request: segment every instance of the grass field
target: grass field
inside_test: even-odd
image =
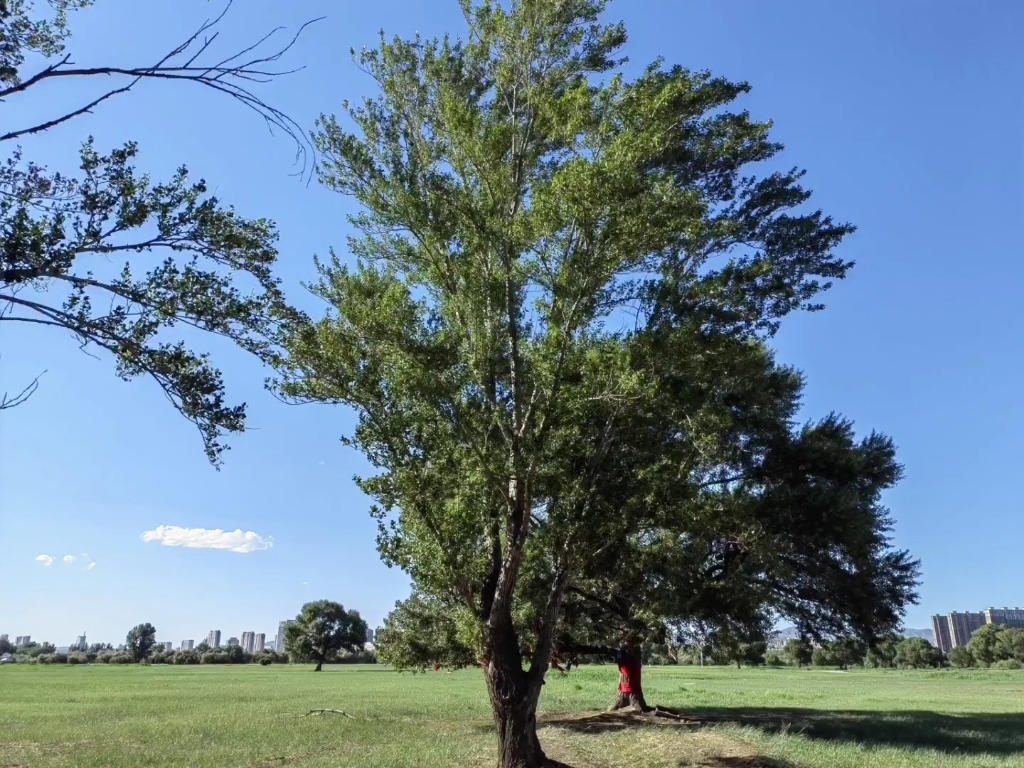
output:
[[[493,766],[495,739],[479,670],[410,676],[378,667],[331,667],[316,675],[309,667],[19,666],[0,667],[0,768],[132,766],[306,768],[325,766],[394,767]],[[1024,672],[903,672],[705,669],[688,667],[645,669],[647,701],[687,711],[688,722],[649,722],[601,714],[598,710],[610,701],[617,677],[613,667],[592,667],[550,677],[542,700],[542,741],[549,753],[577,768],[716,766],[723,768],[858,768],[1024,766]],[[351,714],[302,717],[310,708],[339,708]]]

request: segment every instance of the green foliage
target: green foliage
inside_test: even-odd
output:
[[[318,668],[324,663],[337,660],[341,651],[346,650],[354,652],[362,650],[366,640],[367,625],[356,610],[346,611],[340,603],[327,600],[320,600],[304,604],[295,621],[285,626],[285,647],[290,657],[297,662],[314,662]]]
[[[463,608],[456,606],[452,609],[443,601],[415,592],[410,598],[396,603],[396,607],[387,617],[383,627],[375,638],[375,647],[380,660],[400,670],[422,671],[440,665],[449,669],[458,669],[476,664],[479,642],[473,633],[474,628],[473,617]]]
[[[321,183],[358,203],[348,250],[355,259],[320,259],[313,293],[330,307],[325,318],[296,327],[280,369],[279,390],[292,401],[340,404],[356,409],[358,421],[345,443],[363,452],[375,474],[357,479],[379,524],[378,549],[385,563],[407,571],[424,605],[400,606],[391,627],[427,627],[427,639],[387,637],[382,654],[406,668],[479,659],[487,675],[507,764],[542,764],[532,718],[551,657],[680,642],[692,625],[750,636],[780,615],[810,636],[856,635],[871,639],[894,628],[915,595],[918,563],[890,544],[892,521],[881,498],[902,476],[891,440],[875,432],[863,438],[838,414],[797,427],[803,377],[776,362],[768,343],[787,314],[821,309],[821,293],[852,266],[836,250],[853,228],[812,207],[799,170],[762,173],[782,149],[769,129],[735,104],[749,85],[655,60],[632,80],[619,73],[626,30],[602,22],[605,0],[465,0],[468,39],[385,39],[357,56],[377,95],[318,122]],[[744,648],[740,659],[763,659],[761,648]],[[508,757],[526,744],[534,754]]]
[[[975,666],[975,661],[973,656],[966,646],[960,646],[951,649],[948,655],[948,660],[953,667],[960,668],[969,668]]]
[[[987,624],[975,631],[967,645],[952,649],[949,655],[949,660],[952,665],[958,667],[989,667],[1004,661],[1015,661],[1024,662],[1024,629],[997,625]]]
[[[864,661],[865,666],[871,668],[893,668],[898,665],[897,658],[898,649],[904,638],[896,633],[890,633],[878,639],[874,645],[868,648]]]
[[[210,193],[204,180],[192,180],[183,166],[166,182],[155,182],[134,167],[139,148],[133,141],[106,153],[98,149],[90,137],[81,147],[79,173],[68,176],[25,158],[18,146],[0,164],[0,319],[7,333],[19,323],[71,332],[85,351],[103,349],[114,358],[117,376],[126,380],[146,375],[155,381],[176,409],[198,427],[210,462],[220,463],[224,434],[244,429],[245,406],[227,404],[222,376],[206,354],[179,340],[185,327],[228,338],[266,363],[277,361],[282,326],[298,317],[287,305],[271,269],[277,257],[275,227],[264,219],[244,219]],[[198,53],[189,50],[219,18],[152,67],[75,67],[63,50],[70,35],[68,12],[91,4],[91,0],[50,0],[48,16],[31,0],[3,0],[0,21],[0,99],[6,104],[56,77],[72,86],[125,77],[124,82],[99,96],[90,87],[85,105],[25,127],[5,126],[0,142],[12,142],[23,136],[42,133],[88,112],[109,98],[125,93],[140,81],[152,78],[204,84],[232,97],[289,131],[290,120],[245,89],[258,68],[263,80],[275,74],[259,64],[272,60],[252,55],[242,64],[234,56],[208,69],[195,60],[218,35],[211,35]],[[0,397],[0,410],[22,403],[35,391],[38,379],[12,398]]]
[[[766,666],[775,668],[787,666],[787,661],[782,651],[778,650],[770,650],[765,655],[764,662]]]
[[[919,637],[907,637],[900,642],[896,649],[895,659],[896,665],[902,668],[936,668],[942,665],[943,657],[940,651],[923,638]]]
[[[1024,669],[1024,662],[1015,658],[1004,658],[1006,659],[1001,659],[991,664],[991,669],[1010,670],[1019,670]]]
[[[867,644],[855,637],[841,637],[830,641],[824,641],[814,648],[812,655],[812,665],[817,666],[832,666],[846,669],[852,666],[863,664],[867,654]]]
[[[813,645],[805,638],[795,638],[787,641],[782,650],[782,655],[788,665],[799,667],[811,665],[812,661]]]
[[[133,661],[141,661],[148,658],[155,644],[156,629],[150,623],[138,624],[126,635],[125,652]]]

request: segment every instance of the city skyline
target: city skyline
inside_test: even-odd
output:
[[[982,627],[990,624],[1024,629],[1024,610],[1018,607],[1012,608],[1005,607],[1001,608],[990,607],[984,610],[961,612],[953,611],[947,614],[936,614],[932,616],[932,627],[936,645],[945,655],[955,648],[966,646],[975,632]]]

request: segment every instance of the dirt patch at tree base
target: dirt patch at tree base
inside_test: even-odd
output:
[[[788,763],[758,755],[752,746],[740,740],[717,732],[704,721],[664,710],[644,713],[629,710],[584,712],[566,716],[552,716],[538,723],[541,741],[547,756],[574,768],[632,768],[640,765],[651,768],[676,768],[681,765],[698,768],[791,768]]]

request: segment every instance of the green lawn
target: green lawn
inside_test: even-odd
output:
[[[14,666],[0,667],[0,768],[139,766],[309,768],[316,766],[493,766],[494,736],[479,670],[411,676],[376,667],[331,667],[316,675],[307,667]],[[542,702],[542,741],[550,753],[578,768],[713,766],[737,768],[899,768],[903,766],[1024,766],[1024,672],[895,672],[646,668],[647,701],[687,712],[688,722],[632,720],[597,712],[611,700],[617,673],[608,666],[575,670],[568,676],[551,675]],[[300,717],[312,708],[339,708],[350,714]]]

